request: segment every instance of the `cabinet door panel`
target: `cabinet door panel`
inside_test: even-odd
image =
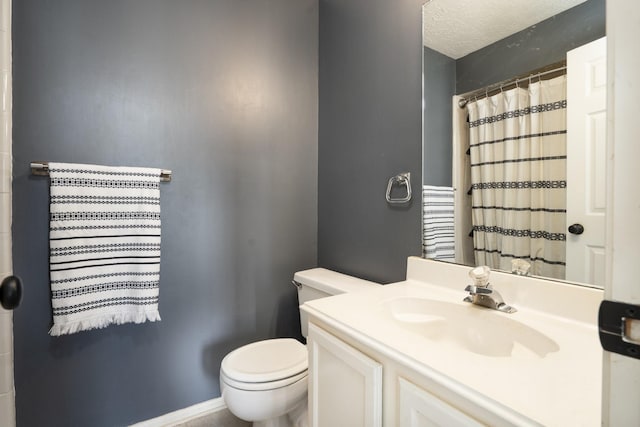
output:
[[[308,338],[309,362],[309,401],[310,419],[312,427],[379,427],[382,423],[382,365],[310,322]]]
[[[399,409],[398,413],[399,419],[399,426],[406,427],[474,427],[483,425],[427,391],[416,386],[403,378],[398,378],[399,386]]]

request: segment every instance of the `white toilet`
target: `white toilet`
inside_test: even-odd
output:
[[[227,354],[221,363],[220,384],[223,398],[229,410],[237,417],[252,422],[254,426],[267,427],[307,427],[307,379],[308,357],[306,346],[294,339],[286,338],[260,341],[243,346]],[[379,284],[363,280],[321,268],[317,268],[294,273],[294,283],[298,289],[299,304],[315,299],[343,293],[370,290]],[[307,318],[306,313],[300,312],[302,335],[307,336]]]

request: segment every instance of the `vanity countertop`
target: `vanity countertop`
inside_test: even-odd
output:
[[[507,314],[462,302],[468,282],[467,267],[411,257],[409,261],[407,280],[369,291],[345,294],[311,301],[301,307],[312,317],[329,324],[351,338],[390,358],[406,364],[457,393],[463,398],[480,404],[513,425],[578,426],[600,426],[601,420],[602,354],[596,324],[598,303],[602,298],[602,290],[564,284],[542,279],[518,277],[503,273],[492,273],[491,284],[504,295],[505,302],[518,308],[516,313]],[[436,313],[433,323],[429,318],[429,305],[446,308],[446,316],[458,316],[465,321],[453,328]],[[423,312],[419,311],[421,302],[429,302]],[[410,306],[418,302],[418,311]]]

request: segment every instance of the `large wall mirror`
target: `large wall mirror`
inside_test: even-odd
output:
[[[606,110],[605,0],[495,0],[479,2],[475,0],[431,0],[423,5],[423,120],[423,257],[470,265],[488,265],[492,268],[600,287],[604,286],[604,253]]]

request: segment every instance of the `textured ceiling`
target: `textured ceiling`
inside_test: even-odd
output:
[[[432,0],[423,5],[423,35],[424,45],[454,59],[459,58],[539,22],[586,1],[587,0]]]

